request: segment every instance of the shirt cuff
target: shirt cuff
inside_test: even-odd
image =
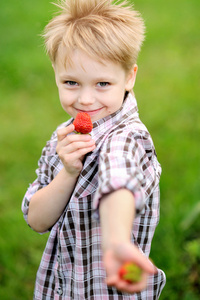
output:
[[[104,182],[101,182],[95,194],[93,204],[93,217],[97,220],[99,220],[99,207],[101,199],[106,195],[120,189],[127,189],[131,191],[134,197],[135,205],[135,209],[136,217],[144,212],[146,196],[143,187],[145,185],[145,181],[143,176],[141,173],[137,173],[133,176],[127,176],[126,178],[122,178],[117,176],[109,180],[105,180]],[[125,198],[124,201],[126,201]]]

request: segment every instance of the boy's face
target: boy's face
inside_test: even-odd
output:
[[[61,105],[66,112],[75,119],[78,112],[87,112],[91,117],[92,122],[96,121],[109,115],[117,111],[121,106],[123,102],[125,91],[129,91],[133,88],[137,70],[136,66],[128,75],[120,64],[109,61],[104,61],[101,63],[95,60],[80,50],[73,51],[71,58],[72,64],[68,64],[66,69],[58,57],[57,62],[54,67]]]

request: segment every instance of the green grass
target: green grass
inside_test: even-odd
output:
[[[167,284],[160,299],[165,300],[197,300],[200,292],[200,282],[196,275],[200,275],[198,266],[200,262],[198,254],[200,221],[197,206],[200,200],[200,173],[199,169],[200,153],[199,149],[200,123],[199,117],[200,105],[199,97],[200,93],[199,77],[200,67],[199,51],[200,47],[199,33],[200,27],[199,20],[200,0],[153,1],[135,0],[135,6],[142,14],[145,19],[147,28],[146,40],[138,61],[139,69],[135,89],[141,118],[152,134],[163,171],[161,179],[161,219],[153,241],[151,257],[158,266],[165,270],[167,277]],[[43,1],[36,0],[32,2],[23,0],[2,1],[0,12],[0,34],[1,38],[0,57],[1,78],[0,83],[1,98],[0,105],[1,112],[0,157],[0,217],[1,221],[0,232],[0,300],[23,300],[32,299],[36,272],[48,235],[39,235],[26,226],[20,208],[22,199],[29,183],[35,179],[34,173],[42,148],[57,125],[69,118],[60,106],[52,68],[42,46],[42,40],[39,35],[55,9],[47,0]]]

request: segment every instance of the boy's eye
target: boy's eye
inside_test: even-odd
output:
[[[100,87],[105,87],[109,85],[109,82],[99,82],[97,85]]]
[[[69,86],[73,86],[77,85],[77,82],[73,81],[65,81],[64,83]]]

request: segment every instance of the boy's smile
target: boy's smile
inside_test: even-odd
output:
[[[72,63],[67,65],[66,69],[59,56],[54,67],[59,94],[61,104],[63,108],[71,117],[75,118],[78,112],[86,112],[90,115],[93,122],[105,117],[117,111],[121,106],[123,102],[125,91],[130,91],[134,85],[137,68],[133,68],[130,73],[127,74],[120,64],[109,61],[102,61],[102,63],[93,59],[85,53],[80,50],[77,50],[72,53],[71,59]]]

